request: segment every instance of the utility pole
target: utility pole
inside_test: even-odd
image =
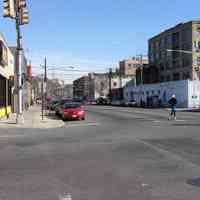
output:
[[[143,61],[143,57],[147,55],[141,55],[143,54],[139,55],[138,54],[140,65],[139,63],[140,67],[139,65],[140,71],[140,96],[141,94],[140,100],[141,108],[143,106],[142,91],[142,86],[144,82],[143,77],[143,66],[144,62]]]
[[[42,120],[44,120],[44,78],[42,74],[42,78],[41,89],[42,103],[42,110],[41,108],[42,114]]]
[[[117,94],[118,92],[118,100],[122,100],[122,94],[121,96],[122,92],[121,92],[123,87],[122,86],[122,73],[120,69],[120,67],[117,71],[116,69],[117,75],[119,78],[119,86]]]
[[[108,73],[109,79],[109,97],[110,103],[111,105],[112,99],[112,68],[109,69],[109,75]]]
[[[44,105],[46,111],[47,109],[47,60],[45,56],[44,63],[44,95],[43,93],[44,97]]]
[[[24,123],[23,113],[22,106],[22,50],[23,52],[22,43],[22,37],[20,27],[21,26],[29,23],[29,20],[27,7],[26,0],[4,0],[4,3],[3,16],[6,17],[10,18],[15,20],[16,32],[16,40],[17,44],[16,53],[16,68],[17,82],[17,86],[16,90],[17,90],[18,101],[18,105],[16,121],[17,125],[21,120],[21,123]]]
[[[140,54],[142,55],[138,55],[140,64],[139,63],[140,73],[140,83],[142,86],[143,82],[143,56],[145,55]]]
[[[140,80],[142,86],[144,82],[143,77],[143,71],[144,59],[142,58],[149,56],[147,55],[139,54],[141,55],[137,55],[137,57],[139,57],[140,62],[139,66],[140,64],[140,78],[141,82]]]

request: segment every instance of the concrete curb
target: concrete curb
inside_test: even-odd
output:
[[[36,123],[29,123],[27,126],[26,122],[26,120],[24,124],[16,124],[11,122],[5,121],[0,121],[0,129],[3,128],[3,129],[10,128],[8,129],[12,128],[11,129],[17,128],[26,129],[30,128],[28,129],[49,129],[58,128],[62,128],[65,124],[64,122],[60,120],[56,122],[54,121],[56,120],[43,120],[45,121],[40,121]]]
[[[10,128],[32,129],[47,129],[60,128],[64,126],[66,124],[60,119],[54,118],[50,118],[50,116],[45,116],[43,121],[42,119],[39,107],[32,107],[29,111],[25,112],[24,113],[24,124],[16,124],[16,114],[12,114],[9,119],[5,118],[0,119],[0,129],[3,128],[3,129]]]

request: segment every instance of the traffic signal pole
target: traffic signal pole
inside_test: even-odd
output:
[[[17,124],[21,123],[19,122],[24,123],[23,113],[22,102],[22,49],[21,40],[22,38],[20,28],[20,16],[19,8],[16,6],[16,16],[15,20],[16,26],[17,46],[16,55],[16,63],[17,81],[17,88],[18,96],[17,94],[18,100],[18,106],[17,111],[16,122]],[[15,5],[18,5],[17,4],[17,0],[15,0]]]
[[[16,30],[17,43],[16,46],[16,76],[17,88],[16,87],[17,94],[17,98],[18,100],[17,105],[18,103],[17,110],[16,123],[18,124],[19,122],[24,123],[23,113],[22,102],[22,49],[22,39],[20,27],[21,26],[29,23],[28,11],[26,3],[26,0],[3,0],[3,16],[6,17],[10,18],[15,20]]]

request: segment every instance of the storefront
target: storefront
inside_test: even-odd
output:
[[[12,96],[12,91],[14,72],[14,67],[13,63],[14,59],[12,54],[10,50],[7,46],[5,42],[3,37],[0,34],[0,118],[7,116],[11,113]]]
[[[11,92],[12,94],[11,87],[12,89],[11,81],[0,75],[0,118],[10,114],[11,112],[11,95],[12,97]]]

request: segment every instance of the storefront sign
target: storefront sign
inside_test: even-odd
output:
[[[3,67],[8,64],[8,54],[7,49],[3,42],[4,41],[0,41],[0,63]]]

